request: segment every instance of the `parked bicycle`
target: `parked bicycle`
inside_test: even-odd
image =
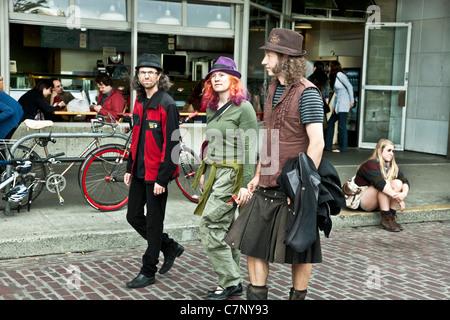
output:
[[[61,174],[55,172],[54,163],[42,163],[39,156],[36,152],[36,148],[42,147],[46,156],[49,157],[48,142],[56,143],[55,136],[68,138],[77,136],[85,138],[87,134],[33,134],[18,141],[13,146],[9,145],[6,150],[14,149],[14,153],[11,157],[29,160],[36,163],[31,170],[34,176],[34,181],[31,201],[35,200],[43,190],[44,186],[52,193],[57,193],[60,204],[64,204],[64,200],[61,194],[67,184],[64,175],[78,162],[82,161],[78,173],[78,182],[84,198],[93,208],[103,211],[110,211],[122,208],[128,202],[128,188],[123,181],[123,177],[126,171],[126,163],[128,158],[131,135],[125,136],[116,134],[116,128],[120,125],[113,117],[106,113],[99,113],[96,118],[91,121],[92,133],[89,137],[95,137],[77,158],[61,158],[60,162],[72,162]],[[201,161],[194,151],[187,147],[180,137],[181,144],[179,165],[180,169],[180,174],[175,181],[185,197],[193,202],[198,202],[201,195],[201,188],[193,189],[192,184],[197,170]],[[125,140],[125,144],[112,144],[100,145],[99,138],[119,136]],[[99,134],[98,129],[106,125],[112,127],[112,133],[106,134]],[[31,147],[16,144],[24,141],[31,137],[35,137]],[[130,115],[122,115],[123,120],[129,123],[129,132],[133,129]],[[182,119],[180,124],[187,122],[197,114],[195,113]],[[35,122],[29,122],[32,128],[44,128],[42,122],[37,123],[38,127],[34,127]]]
[[[11,203],[17,204],[17,210],[20,211],[24,198],[28,196],[27,205],[29,212],[32,200],[33,189],[36,184],[35,174],[31,172],[33,164],[42,163],[55,163],[59,160],[55,159],[65,154],[63,152],[55,155],[51,155],[45,159],[34,160],[12,159],[8,161],[4,160],[0,160],[0,168],[5,168],[8,164],[14,167],[12,174],[8,176],[2,174],[2,180],[0,183],[0,190],[4,190],[9,186],[9,190],[3,195],[2,200]],[[3,171],[4,174],[7,171]]]
[[[96,118],[91,120],[92,133],[58,133],[54,134],[50,133],[36,133],[28,135],[16,141],[9,141],[3,140],[0,144],[0,159],[7,160],[8,157],[17,159],[30,160],[35,163],[31,170],[35,178],[31,200],[34,201],[40,194],[45,186],[49,192],[57,194],[60,204],[64,205],[64,199],[61,193],[66,187],[66,183],[65,174],[78,162],[83,162],[89,154],[103,147],[116,144],[112,144],[100,145],[100,138],[117,137],[126,141],[130,138],[125,135],[116,133],[117,121],[110,121],[110,115],[103,114],[99,114]],[[61,158],[57,163],[66,162],[71,162],[65,170],[61,173],[56,172],[55,163],[47,162],[42,162],[40,155],[36,152],[40,147],[47,158],[50,154],[48,147],[49,142],[56,143],[55,136],[67,138],[93,138],[77,158]],[[25,120],[24,122],[28,129],[40,130],[53,125],[53,121],[43,121]],[[111,132],[101,132],[99,128],[103,127],[104,125],[108,125],[112,128]],[[5,207],[5,213],[9,214],[11,204],[7,203]],[[81,165],[78,172],[78,181],[80,185],[81,169]],[[4,167],[1,171],[6,176],[8,167]],[[23,144],[29,140],[33,141],[30,146]],[[4,208],[1,203],[0,208]]]
[[[80,186],[86,201],[93,207],[99,210],[107,211],[119,209],[127,203],[128,199],[128,188],[123,181],[123,177],[126,170],[126,161],[128,157],[131,135],[124,146],[112,145],[103,147],[91,152],[81,166],[81,171]],[[193,150],[186,146],[180,136],[180,147],[179,162],[180,174],[176,179],[176,183],[184,196],[192,202],[198,202],[202,192],[199,187],[195,189],[192,186],[195,176],[201,162],[200,158],[196,154]],[[120,117],[130,124],[130,131],[133,127],[132,120],[129,114],[124,114]],[[194,113],[180,120],[180,124],[186,123],[199,113]]]

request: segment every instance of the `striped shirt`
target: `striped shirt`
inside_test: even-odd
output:
[[[299,110],[301,119],[303,124],[312,123],[323,123],[324,115],[323,105],[323,101],[317,89],[315,88],[306,88],[300,97],[299,106]],[[274,107],[283,93],[286,89],[286,86],[279,84],[276,89],[274,95],[272,107]]]

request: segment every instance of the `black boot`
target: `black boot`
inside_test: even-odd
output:
[[[268,288],[265,286],[254,286],[250,284],[249,284],[246,292],[247,300],[267,300],[268,298]]]
[[[163,274],[169,271],[173,265],[176,258],[180,256],[184,251],[184,247],[177,243],[172,247],[170,247],[166,249],[163,253],[164,257],[164,262],[159,271],[160,274]]]
[[[305,300],[306,294],[307,294],[307,290],[297,290],[292,287],[289,294],[289,300]]]

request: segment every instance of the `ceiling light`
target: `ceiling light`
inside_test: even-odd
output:
[[[221,15],[219,12],[216,16],[216,20],[214,20],[210,21],[207,25],[207,27],[212,28],[217,28],[230,29],[230,24],[222,19]]]
[[[126,20],[124,15],[120,13],[116,12],[115,7],[114,5],[111,5],[108,12],[104,13],[100,15],[100,19],[105,20],[115,20],[124,21]]]
[[[165,15],[161,17],[156,20],[156,24],[171,25],[180,25],[180,21],[176,18],[171,16],[170,10],[166,10],[165,13]]]
[[[313,26],[309,23],[303,22],[299,22],[295,24],[295,29],[311,29],[312,27]]]

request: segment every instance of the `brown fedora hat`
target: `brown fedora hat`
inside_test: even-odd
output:
[[[260,47],[260,49],[269,50],[288,55],[293,56],[302,56],[306,54],[306,50],[302,50],[303,36],[295,31],[289,29],[279,28],[273,28],[269,36],[267,41],[264,46]]]

